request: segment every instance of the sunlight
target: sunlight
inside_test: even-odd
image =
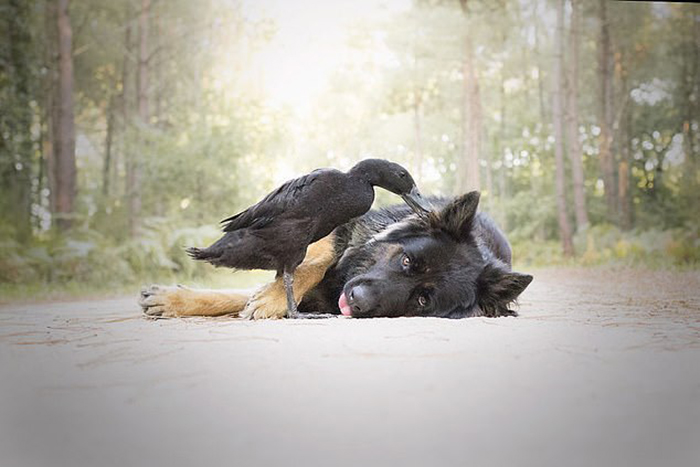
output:
[[[271,19],[275,25],[276,33],[267,45],[252,58],[254,73],[259,79],[265,96],[272,105],[279,107],[288,107],[299,116],[307,116],[321,93],[325,90],[333,72],[354,54],[348,42],[348,35],[354,25],[376,22],[387,16],[410,6],[409,0],[389,0],[380,2],[369,0],[349,0],[326,2],[307,0],[292,2],[281,0],[243,0],[244,15],[251,20]],[[391,57],[383,56],[372,59],[390,61]]]

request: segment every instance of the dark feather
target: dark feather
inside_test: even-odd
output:
[[[261,228],[269,224],[273,219],[286,211],[291,209],[303,198],[304,194],[323,170],[316,170],[304,176],[288,181],[269,194],[259,202],[242,212],[221,221],[224,225],[223,230],[229,232],[244,228]]]
[[[186,253],[193,259],[198,260],[204,260],[208,257],[205,252],[207,250],[194,247],[190,247],[186,249]]]

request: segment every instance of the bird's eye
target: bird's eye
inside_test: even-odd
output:
[[[401,178],[405,178],[407,177],[407,173],[403,171],[399,173],[399,177]]]
[[[403,255],[402,259],[401,260],[401,265],[405,268],[411,267],[410,266],[411,264],[411,260],[407,255]]]
[[[417,300],[420,307],[425,307],[427,304],[428,300],[426,296],[424,295],[420,295]]]

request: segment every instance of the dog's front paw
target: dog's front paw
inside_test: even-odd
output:
[[[287,305],[285,291],[277,282],[273,282],[264,286],[256,291],[252,297],[248,301],[245,307],[242,311],[239,316],[245,319],[280,319],[285,317],[287,313]]]
[[[180,298],[181,291],[188,290],[181,286],[167,286],[155,285],[144,286],[141,290],[138,302],[146,316],[154,318],[166,318],[182,316],[186,314]]]

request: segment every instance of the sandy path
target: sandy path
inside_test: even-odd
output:
[[[511,465],[556,466],[627,465],[643,466],[700,465],[700,273],[556,270],[536,271],[535,280],[522,298],[519,318],[449,320],[427,319],[361,320],[343,319],[263,322],[240,322],[228,319],[142,320],[134,298],[37,305],[0,307],[0,466],[172,466],[224,464],[230,466],[269,465],[309,466],[362,465]]]

